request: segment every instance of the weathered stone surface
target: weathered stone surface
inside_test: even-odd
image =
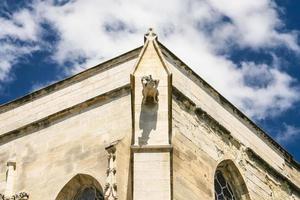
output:
[[[86,188],[91,188],[108,199],[133,200],[145,200],[149,199],[162,200],[174,199],[179,200],[207,200],[216,198],[214,184],[216,171],[223,173],[238,199],[247,200],[300,200],[300,177],[299,164],[281,147],[232,105],[163,46],[156,43],[148,43],[147,50],[137,58],[141,48],[105,63],[94,68],[16,101],[0,107],[0,198],[21,198],[13,195],[23,191],[33,200],[71,200]],[[156,80],[154,90],[146,91],[141,79],[150,75]],[[114,149],[113,154],[107,147],[112,145]],[[150,32],[146,37],[157,37]],[[149,106],[147,98],[152,98]]]
[[[126,96],[121,98],[112,99],[112,101],[98,107],[94,107],[63,119],[48,127],[21,138],[16,139],[7,144],[3,144],[0,148],[1,154],[8,154],[15,157],[16,163],[16,173],[14,191],[25,191],[29,193],[31,199],[49,199],[53,200],[66,183],[78,173],[90,175],[97,179],[103,188],[106,180],[107,158],[105,147],[113,141],[121,139],[131,134],[131,124],[126,122],[130,122],[131,116],[130,109],[130,96]],[[5,170],[0,173],[5,174]],[[0,192],[5,189],[5,185]],[[114,108],[118,105],[118,109]],[[114,125],[110,124],[114,121]]]
[[[0,114],[0,135],[18,128],[54,113],[59,112],[59,111],[83,102],[98,95],[109,91],[127,84],[129,84],[129,75],[136,60],[132,59],[127,62],[123,63],[117,67],[112,68],[107,70],[103,72],[90,77],[80,82],[75,83],[67,87],[57,91],[51,93],[27,104],[22,105],[6,112]]]
[[[173,161],[174,161],[173,171],[174,175],[174,189],[174,199],[212,199],[214,194],[213,185],[213,175],[218,165],[221,161],[230,159],[234,162],[244,181],[248,191],[248,196],[243,199],[292,199],[292,193],[295,199],[299,198],[299,186],[295,185],[277,171],[271,170],[266,166],[265,161],[254,159],[248,155],[248,151],[243,144],[235,145],[239,138],[235,139],[228,138],[227,130],[214,127],[218,125],[208,121],[205,119],[197,117],[197,112],[191,112],[191,107],[176,101],[173,104],[173,134],[172,143],[174,147]],[[189,195],[182,196],[184,193]]]
[[[235,111],[230,112],[229,110],[237,109],[232,107],[220,97],[212,88],[197,77],[190,71],[186,70],[187,66],[164,49],[162,51],[166,57],[167,62],[168,62],[173,75],[173,85],[189,99],[192,101],[195,107],[199,107],[207,113],[220,124],[229,131],[234,138],[238,138],[241,144],[252,149],[255,149],[256,153],[260,156],[273,167],[281,173],[285,174],[289,173],[288,177],[299,186],[300,182],[299,164],[294,161],[292,166],[288,161],[291,157],[285,153],[287,152],[282,153],[282,148],[278,144],[274,145],[274,141],[270,141],[266,136],[262,137],[260,131],[253,131],[253,125],[246,125],[246,121],[238,117],[234,113]]]
[[[152,199],[161,200],[171,200],[171,159],[170,132],[170,117],[171,109],[170,102],[171,98],[170,89],[172,84],[170,79],[171,75],[158,46],[155,33],[151,29],[146,36],[145,44],[141,52],[135,67],[131,76],[132,94],[134,98],[132,104],[133,112],[134,140],[132,144],[133,160],[133,200],[148,200]]]
[[[157,153],[135,153],[134,156],[134,178],[133,176],[134,190],[133,199],[142,200],[142,199],[146,200],[159,199],[170,199],[170,153],[167,152],[163,153],[159,152]]]

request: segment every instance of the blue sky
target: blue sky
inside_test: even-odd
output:
[[[116,0],[112,1],[90,0],[49,0],[39,1],[1,0],[0,5],[0,105],[88,68],[143,44],[143,35],[149,27],[154,27],[159,36],[159,40],[184,61],[196,72],[264,129],[293,155],[298,162],[300,158],[299,144],[300,140],[300,38],[300,15],[297,10],[300,6],[300,1],[290,0],[261,0],[257,1],[249,0],[234,1],[220,0],[196,0],[136,1],[127,2]]]

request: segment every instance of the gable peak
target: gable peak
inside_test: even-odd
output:
[[[157,40],[157,35],[154,31],[153,28],[149,28],[148,31],[144,36],[144,42],[146,42],[148,40],[152,41],[153,40]]]

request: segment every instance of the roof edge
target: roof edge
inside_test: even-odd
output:
[[[173,58],[180,62],[180,66],[183,71],[187,73],[187,77],[198,85],[224,108],[233,115],[240,121],[248,128],[257,135],[264,141],[280,153],[285,159],[289,163],[300,171],[300,163],[297,162],[290,153],[286,150],[278,143],[268,134],[260,127],[256,124],[241,111],[223,96],[208,83],[202,78],[197,74],[185,63],[173,53],[165,46],[159,42],[158,43],[162,49],[163,56],[170,57],[166,54],[168,54]]]
[[[20,97],[8,102],[1,105],[0,106],[0,114],[6,112],[15,108],[23,105],[29,102],[30,101],[35,100],[42,97],[73,84],[87,78],[111,68],[123,63],[127,61],[128,60],[138,57],[139,53],[139,52],[143,46],[140,46],[136,48],[113,58],[96,65],[83,71],[73,75],[54,83],[42,88],[38,90],[25,95],[25,96]]]
[[[58,121],[66,117],[71,116],[82,113],[85,110],[89,108],[98,104],[105,104],[110,102],[114,98],[118,98],[126,96],[130,94],[130,83],[106,92],[98,95],[78,104],[71,106],[49,115],[20,127],[10,131],[0,134],[0,145],[11,141],[48,127],[52,125]]]
[[[216,134],[217,134],[221,137],[228,139],[227,143],[228,142],[229,142],[238,149],[245,145],[235,137],[232,135],[230,131],[211,116],[204,110],[200,107],[195,104],[191,99],[184,94],[177,88],[173,85],[172,88],[172,92],[173,98],[179,106],[183,108],[187,112],[193,115],[197,116],[198,119],[210,126],[216,128],[213,128]],[[260,167],[264,167],[268,169],[274,176],[282,179],[288,182],[294,189],[300,193],[300,189],[296,184],[295,182],[291,177],[284,175],[267,162],[265,159],[260,156],[252,149],[246,146],[245,151],[248,155],[249,153],[249,158],[255,158],[254,161],[261,165],[260,166]]]

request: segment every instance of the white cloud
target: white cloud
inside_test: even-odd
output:
[[[20,59],[22,56],[30,54],[35,51],[38,50],[38,46],[29,44],[25,44],[21,46],[19,45],[12,44],[11,42],[1,42],[0,40],[0,83],[9,81],[12,78],[8,75],[13,65],[17,63],[18,59]]]
[[[0,22],[1,26],[0,30],[0,38],[3,38],[7,36],[22,40],[29,40],[33,41],[37,39],[38,31],[38,24],[37,24],[33,14],[28,10],[22,10],[20,11],[15,13],[8,19],[4,18],[0,18]]]
[[[160,40],[199,74],[232,102],[242,109],[251,117],[258,119],[274,116],[292,107],[293,103],[299,100],[298,89],[291,85],[296,81],[279,66],[281,57],[273,53],[272,49],[280,47],[299,54],[299,46],[297,42],[297,32],[293,31],[283,33],[279,31],[285,25],[279,18],[277,5],[272,0],[262,0],[258,1],[248,0],[235,1],[217,0],[188,0],[184,1],[176,0],[159,1],[135,0],[128,2],[117,0],[108,1],[94,0],[76,0],[67,3],[61,2],[60,6],[50,1],[34,1],[33,12],[25,9],[15,14],[10,20],[4,20],[6,25],[0,37],[9,36],[36,41],[41,39],[41,31],[38,25],[39,21],[48,22],[57,31],[59,38],[52,57],[62,68],[66,61],[73,63],[73,67],[64,68],[66,73],[75,73],[124,52],[132,49],[142,44],[142,37],[148,27],[153,27],[157,30]],[[263,50],[270,52],[274,61],[270,66],[265,63],[257,64],[253,61],[234,63],[229,57],[233,47],[252,49],[252,51]],[[0,69],[0,78],[6,76],[10,68],[5,63]],[[12,60],[16,60],[16,55],[12,54]],[[9,66],[12,62],[6,58]]]
[[[279,143],[286,144],[295,141],[299,138],[300,134],[300,128],[298,127],[292,126],[284,123],[284,129],[281,133],[277,134],[276,139]]]
[[[35,51],[40,47],[34,43],[38,40],[39,30],[39,26],[35,17],[33,13],[26,9],[14,13],[8,18],[0,17],[0,78],[0,82],[4,82],[12,79],[9,77],[9,73],[13,65],[17,63],[18,59],[25,55],[27,55]]]

